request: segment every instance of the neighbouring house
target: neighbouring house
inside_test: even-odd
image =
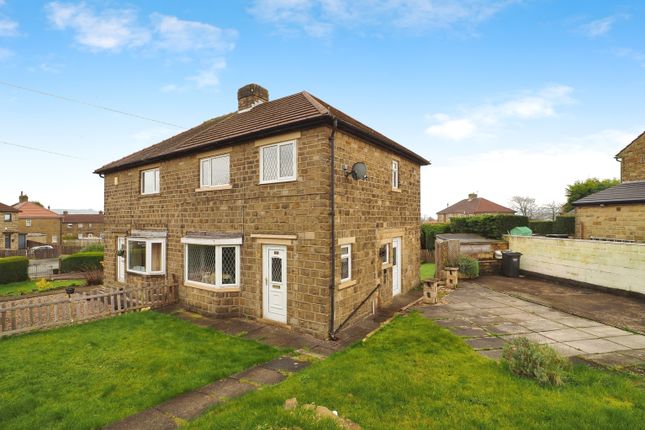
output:
[[[77,239],[92,239],[103,238],[104,232],[104,217],[103,210],[96,214],[69,213],[68,211],[63,211],[62,225],[63,223],[62,232],[63,238],[72,237],[72,236]]]
[[[616,159],[621,162],[621,184],[615,186],[587,196],[574,202],[576,221],[576,238],[585,239],[599,239],[622,240],[645,242],[645,131],[616,155]]]
[[[0,243],[0,249],[7,250],[25,249],[26,244],[24,236],[20,240],[18,228],[19,215],[19,210],[11,206],[1,203],[0,204],[0,215],[1,213],[3,218],[2,231],[2,240]]]
[[[105,178],[105,282],[107,286],[179,283],[179,301],[189,309],[217,316],[244,316],[278,322],[321,338],[337,332],[339,325],[351,326],[394,297],[417,286],[419,262],[420,167],[429,164],[427,160],[305,91],[271,101],[267,90],[253,83],[238,90],[238,111],[207,121],[185,132],[99,168],[95,172]]]
[[[451,218],[478,215],[488,215],[507,214],[511,215],[516,214],[514,210],[500,205],[489,200],[478,196],[476,193],[469,194],[467,199],[464,199],[436,213],[438,216],[437,222],[442,223],[449,222]]]
[[[61,237],[61,222],[62,216],[44,207],[40,203],[34,202],[30,202],[28,196],[22,193],[19,197],[19,202],[12,206],[19,211],[18,232],[25,236],[27,247],[30,243],[45,244],[59,244]]]

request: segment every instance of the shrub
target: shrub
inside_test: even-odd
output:
[[[80,271],[82,272],[94,270],[102,270],[102,263],[104,256],[103,252],[80,252],[61,259],[60,269],[61,273],[77,272]]]
[[[560,234],[575,235],[575,216],[557,216],[553,228],[553,233]]]
[[[101,285],[103,282],[103,271],[98,269],[94,269],[94,270],[85,271],[83,275],[86,281],[86,285],[92,286],[95,285]]]
[[[529,227],[532,231],[534,233],[542,235],[552,234],[554,231],[554,221],[529,221]]]
[[[459,268],[459,272],[464,274],[470,278],[477,278],[479,275],[479,262],[477,259],[464,255],[460,255],[457,261],[457,265]]]
[[[431,250],[435,250],[435,243],[436,235],[438,234],[450,232],[450,224],[444,223],[435,223],[433,224],[423,224],[421,227],[421,245],[422,249]]]
[[[40,278],[36,283],[36,286],[39,292],[40,291],[45,291],[50,289],[53,287],[53,283],[49,282],[44,278]]]
[[[28,280],[28,271],[29,261],[27,257],[18,256],[12,257],[0,258],[0,284],[3,284],[17,282]]]
[[[476,233],[488,238],[499,239],[505,234],[507,234],[512,228],[520,226],[528,226],[529,222],[527,216],[505,215],[477,215],[479,216],[461,217],[457,217],[451,218],[450,231],[454,233]]]
[[[542,385],[559,385],[563,384],[566,373],[570,366],[568,360],[560,355],[554,350],[546,345],[541,345],[530,341],[524,337],[519,337],[514,339],[504,346],[502,357],[507,364],[511,372],[519,376],[535,379]]]
[[[91,244],[84,247],[79,251],[81,252],[104,252],[104,247],[103,243],[94,243],[96,244]]]

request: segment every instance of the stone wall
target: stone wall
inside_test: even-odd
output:
[[[645,294],[645,244],[633,244],[612,242],[536,237],[507,236],[511,250],[523,253],[520,260],[520,268],[525,271],[608,288],[638,293]]]
[[[23,218],[21,217],[18,224],[18,231],[21,233],[27,234],[27,240],[33,241],[45,244],[60,244],[61,240],[61,222],[60,218],[31,218],[31,226],[27,226],[27,220],[30,218]]]
[[[621,154],[621,182],[638,181],[645,180],[645,132],[625,150]]]
[[[575,237],[579,239],[588,239],[592,237],[631,240],[645,242],[645,204],[625,204],[621,205],[589,206],[578,206],[576,209],[576,233]]]
[[[11,221],[4,221],[4,212],[0,212],[0,227],[1,225],[0,232],[0,249],[4,249],[17,250],[19,246],[18,235],[17,231],[18,231],[19,218],[18,213],[11,212]],[[9,248],[5,248],[5,236],[9,235],[11,242]]]
[[[73,237],[78,240],[78,234],[82,234],[83,238],[88,238],[88,234],[92,234],[91,238],[100,238],[104,231],[104,223],[63,223],[62,228],[62,232],[63,236],[69,237]]]

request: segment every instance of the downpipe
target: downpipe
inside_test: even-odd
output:
[[[331,340],[337,340],[334,327],[335,315],[335,282],[336,260],[336,248],[335,244],[336,240],[335,223],[335,136],[338,124],[337,118],[333,118],[331,135],[329,136],[330,154],[330,228],[330,279],[329,288],[330,306],[329,329],[328,333]]]

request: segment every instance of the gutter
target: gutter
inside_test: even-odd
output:
[[[335,138],[338,122],[336,118],[332,116],[332,130],[329,137],[330,153],[330,227],[330,282],[329,286],[330,306],[329,329],[328,333],[331,340],[336,340],[334,327],[335,315],[335,282],[336,260],[336,253],[335,210]]]

